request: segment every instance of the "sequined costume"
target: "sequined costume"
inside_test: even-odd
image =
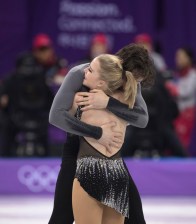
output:
[[[114,209],[125,217],[129,217],[129,195],[128,191],[129,187],[129,176],[127,170],[125,169],[123,161],[120,154],[120,149],[117,153],[110,157],[104,155],[89,144],[84,138],[80,138],[80,147],[77,160],[77,165],[76,172],[75,176],[78,180],[83,189],[91,196],[102,203]]]

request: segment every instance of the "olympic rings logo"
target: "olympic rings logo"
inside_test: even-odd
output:
[[[39,166],[36,168],[30,165],[24,165],[26,166],[22,166],[18,171],[17,175],[19,180],[22,184],[26,185],[29,190],[36,193],[45,190],[53,193],[55,188],[57,177],[59,170],[60,166],[52,168],[48,166],[45,165]]]

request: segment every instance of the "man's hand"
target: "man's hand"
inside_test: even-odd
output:
[[[80,109],[83,111],[91,109],[105,109],[107,106],[109,99],[109,97],[101,90],[95,89],[88,92],[79,92],[77,93],[76,104],[79,106],[84,106]]]
[[[101,144],[106,147],[107,151],[111,153],[111,147],[120,148],[120,147],[122,143],[122,132],[116,131],[113,130],[113,129],[116,125],[117,124],[113,121],[106,123],[105,124],[101,126],[102,130],[102,137],[97,141]]]

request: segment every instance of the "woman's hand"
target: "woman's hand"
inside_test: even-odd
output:
[[[91,109],[105,109],[107,106],[109,99],[109,97],[101,90],[95,89],[88,92],[79,92],[75,95],[77,95],[77,97],[75,97],[75,101],[78,106],[83,106],[81,110],[84,111]]]

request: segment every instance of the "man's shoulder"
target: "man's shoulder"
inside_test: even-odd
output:
[[[80,71],[84,71],[82,70],[89,66],[89,63],[85,63],[83,64],[76,65],[70,69],[70,72],[75,72],[73,73]]]

